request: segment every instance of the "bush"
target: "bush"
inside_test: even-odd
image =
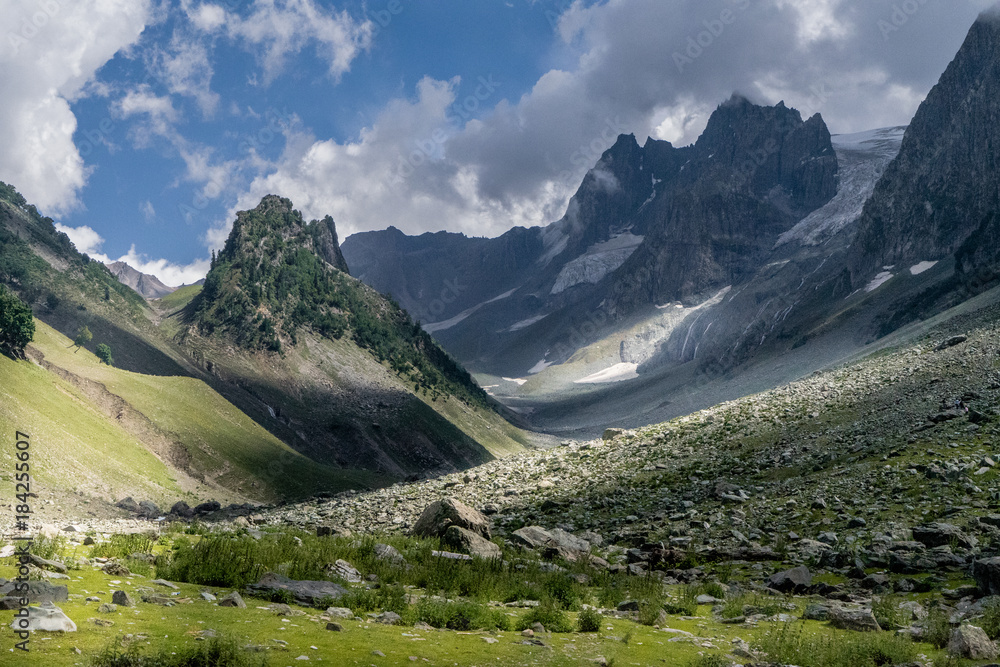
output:
[[[541,624],[548,632],[565,633],[572,632],[573,626],[567,614],[551,604],[543,604],[524,613],[518,618],[515,630],[521,630],[528,629],[536,622]]]
[[[903,627],[903,615],[898,606],[899,602],[894,596],[888,595],[884,595],[873,600],[872,607],[872,611],[880,627],[885,630],[894,630]]]
[[[592,608],[587,608],[580,612],[577,621],[577,631],[582,633],[587,632],[599,632],[601,627],[602,617],[597,611]]]
[[[101,343],[96,346],[95,353],[98,358],[104,363],[110,366],[114,364],[111,347],[104,343]]]
[[[690,667],[730,667],[731,663],[728,659],[720,655],[705,655],[703,656],[699,656],[689,663]]]
[[[951,632],[951,626],[949,618],[945,611],[938,606],[934,606],[929,611],[928,616],[924,621],[924,633],[922,638],[925,642],[934,646],[939,649],[947,646],[950,640]]]
[[[35,328],[31,309],[12,292],[4,286],[0,286],[0,352],[16,359],[24,359],[24,349],[33,339]]]
[[[444,628],[460,631],[485,630],[510,630],[510,620],[501,609],[492,609],[482,604],[470,601],[455,602],[451,603],[431,600],[424,598],[416,606],[416,621],[420,621],[437,628]]]
[[[194,647],[173,650],[165,649],[153,654],[144,654],[137,645],[124,646],[120,638],[108,646],[90,663],[92,667],[265,667],[269,664],[266,657],[245,652],[234,639],[214,638],[205,642],[200,642]]]
[[[697,612],[698,603],[697,605],[698,586],[686,586],[680,590],[679,597],[675,598],[669,600],[663,605],[668,614],[690,616],[694,616]]]
[[[887,632],[855,633],[837,633],[833,635],[803,635],[803,625],[784,624],[769,631],[758,643],[757,648],[766,654],[770,662],[785,664],[794,664],[800,667],[877,667],[907,663],[916,659],[917,647],[909,638]]]
[[[982,619],[979,623],[983,629],[992,640],[1000,639],[1000,600],[993,598],[984,606]]]

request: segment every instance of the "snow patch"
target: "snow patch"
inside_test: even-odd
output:
[[[510,297],[517,289],[517,287],[505,293],[476,305],[447,320],[434,323],[424,324],[421,327],[428,333],[432,333],[449,329],[460,323],[479,310],[484,306]]]
[[[875,278],[863,289],[867,293],[872,292],[880,287],[892,278],[893,274],[889,271],[885,271],[875,276]]]
[[[506,332],[515,332],[524,329],[546,318],[549,314],[542,314],[544,315],[537,316],[520,321],[516,323],[507,329]]]
[[[929,270],[935,266],[939,262],[935,261],[925,261],[917,264],[909,268],[911,275],[916,276],[921,274]]]
[[[549,294],[556,295],[576,285],[586,283],[595,284],[601,281],[604,277],[618,268],[631,256],[643,241],[644,237],[625,232],[614,237],[606,242],[594,244],[582,255],[564,265]]]
[[[635,379],[639,377],[637,371],[638,365],[634,363],[618,363],[597,373],[591,375],[574,382],[576,384],[598,384],[620,382]]]
[[[527,381],[527,379],[519,378],[511,378],[503,377],[502,379],[508,382],[514,383],[522,387]]]
[[[554,364],[551,362],[546,362],[544,358],[529,369],[528,373],[533,375],[540,373]]]

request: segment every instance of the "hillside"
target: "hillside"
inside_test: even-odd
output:
[[[150,303],[117,279],[108,268],[82,255],[11,188],[5,186],[0,199],[0,279],[32,307],[37,321],[35,342],[26,350],[34,365],[4,359],[3,375],[7,420],[23,417],[66,461],[73,475],[43,475],[48,491],[73,503],[95,500],[99,513],[110,511],[108,505],[129,494],[169,505],[178,500],[273,501],[347,488],[370,488],[407,475],[459,469],[522,449],[529,437],[497,414],[464,372],[432,345],[428,356],[418,352],[430,339],[409,334],[409,357],[401,356],[396,334],[413,330],[402,314],[344,273],[332,220],[311,228],[308,248],[320,253],[346,309],[335,314],[351,327],[351,307],[384,306],[385,324],[363,319],[352,331],[365,331],[372,351],[357,345],[363,334],[326,338],[301,317],[288,325],[298,344],[288,338],[283,355],[249,346],[238,348],[224,331],[202,336],[185,321],[193,299],[206,305],[201,286],[187,286]],[[99,343],[111,347],[115,367],[100,364],[92,352]],[[70,341],[84,325],[94,334],[86,349],[77,350]],[[393,358],[400,369],[407,360],[416,360],[405,380],[388,366]],[[46,397],[44,414],[28,408],[25,399],[34,396]],[[402,465],[367,447],[397,449]],[[233,264],[224,259],[213,275],[222,276]],[[356,435],[368,429],[372,437]]]

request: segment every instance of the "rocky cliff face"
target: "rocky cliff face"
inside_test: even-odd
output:
[[[122,262],[115,262],[108,265],[109,270],[120,282],[134,290],[147,299],[157,299],[174,292],[176,288],[167,286],[154,276],[141,273],[126,263]]]
[[[941,260],[958,251],[975,233],[983,242],[995,237],[995,213],[1000,202],[1000,22],[996,10],[984,13],[972,27],[959,53],[920,107],[905,135],[898,158],[891,164],[865,207],[851,254],[850,272],[853,288],[864,286],[873,276],[892,267],[903,269],[921,262]],[[996,246],[977,243],[964,249],[959,269],[977,283],[992,281],[997,259]]]
[[[643,214],[648,220],[646,241],[615,277],[610,293],[610,313],[618,318],[653,303],[676,301],[694,303],[726,286],[737,284],[754,273],[780,236],[812,211],[828,202],[836,194],[838,165],[827,127],[819,115],[803,122],[799,113],[780,104],[774,107],[761,107],[735,96],[714,113],[703,135],[693,147],[673,151],[675,159],[658,176],[657,195]],[[661,153],[671,154],[670,146],[657,146]]]

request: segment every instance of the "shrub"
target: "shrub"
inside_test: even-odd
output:
[[[899,602],[894,596],[888,595],[884,595],[873,600],[872,607],[872,611],[880,627],[885,630],[894,630],[903,627],[903,615],[898,606]]]
[[[980,624],[983,629],[991,639],[995,640],[1000,639],[1000,600],[993,598],[984,606],[982,618]]]
[[[720,655],[704,655],[696,658],[689,663],[690,667],[730,667],[731,663],[728,659]]]
[[[916,645],[908,638],[888,632],[856,633],[837,633],[833,635],[803,635],[803,625],[785,624],[766,633],[758,642],[757,648],[766,654],[770,662],[793,664],[803,667],[877,667],[913,662],[917,652]]]
[[[515,629],[520,630],[528,629],[536,622],[541,624],[548,632],[565,633],[572,632],[573,626],[565,612],[550,604],[544,604],[527,611],[518,618]]]
[[[690,616],[694,616],[697,612],[697,606],[698,586],[686,586],[680,590],[679,597],[670,599],[663,605],[668,614]]]
[[[100,361],[110,366],[114,364],[111,347],[104,343],[101,343],[96,346],[95,353]]]
[[[154,654],[146,654],[136,645],[125,646],[120,638],[105,648],[91,663],[91,667],[265,667],[269,664],[266,656],[245,652],[233,638],[214,638],[205,642],[199,642],[196,646],[176,650],[164,649]]]
[[[483,630],[509,630],[511,625],[509,619],[501,609],[492,609],[482,604],[470,601],[452,602],[435,601],[424,598],[416,605],[416,621],[421,621],[437,628],[444,628],[460,631]]]
[[[934,606],[929,611],[928,616],[924,622],[924,632],[922,640],[940,649],[946,647],[950,640],[951,630],[951,626],[949,618],[945,611],[938,606]]]
[[[33,339],[35,328],[31,309],[12,292],[5,287],[0,286],[0,352],[19,359],[24,357],[24,349]]]
[[[602,617],[595,609],[589,607],[580,612],[577,621],[577,628],[578,632],[599,632],[601,627]]]

